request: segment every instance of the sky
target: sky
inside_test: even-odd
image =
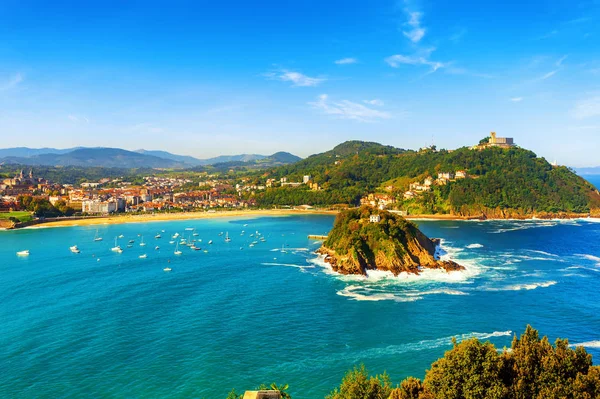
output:
[[[411,0],[191,1],[53,1],[1,0],[0,5],[0,147],[52,147],[97,146],[159,150],[205,158],[224,154],[290,152],[303,157],[325,151],[346,140],[367,140],[414,150],[431,144],[450,149],[474,144],[494,130],[501,137],[514,137],[516,143],[552,161],[576,167],[600,166],[600,0],[497,2]]]

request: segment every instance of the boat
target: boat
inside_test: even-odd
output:
[[[132,244],[136,241],[132,239],[133,240],[129,240],[129,243]]]
[[[179,243],[177,243],[176,248],[174,252],[175,255],[181,255],[182,253],[183,252],[179,251],[178,247]]]
[[[208,253],[208,250],[205,250],[202,252],[207,253]]]
[[[223,234],[223,232],[221,232],[217,235],[222,236]]]
[[[172,237],[174,239],[178,238],[179,237],[179,233],[175,233]]]
[[[199,236],[199,232],[198,234],[194,229],[194,231],[192,235],[196,237],[197,236]]]
[[[142,235],[140,246],[146,246],[146,244],[144,242],[143,237]]]
[[[168,244],[173,244],[176,242],[172,240],[168,242],[170,243]]]
[[[248,246],[250,247],[254,247],[254,245],[256,244],[252,243]]]
[[[124,235],[122,234],[121,233],[118,237],[119,239],[124,238]]]
[[[17,254],[17,256],[29,256],[29,250],[21,250],[23,251],[19,251],[15,254]]]
[[[155,236],[155,239],[160,239],[161,238],[161,234],[159,233],[158,232]]]
[[[163,270],[163,271],[168,272],[170,272],[172,269],[169,267],[165,267]]]
[[[244,224],[243,227],[247,227],[248,225],[249,224]]]
[[[196,229],[189,227],[184,229],[187,231],[192,231]]]
[[[120,253],[122,252],[122,248],[118,245],[117,244],[118,237],[115,237],[115,245],[112,249],[111,247],[111,251],[115,252]]]
[[[139,255],[140,260],[141,259],[143,259],[147,258],[147,254],[141,254],[143,255]]]
[[[72,253],[80,253],[80,250],[79,250],[77,245],[74,245],[69,248]]]
[[[156,245],[155,250],[159,250],[160,248],[161,247],[157,246]]]
[[[132,248],[133,246],[133,244],[127,244],[127,248]]]
[[[228,235],[228,233],[226,233],[225,243],[226,242],[230,242],[231,240],[231,239]]]
[[[97,241],[102,241],[102,237],[99,237],[98,234],[98,230],[97,228],[96,233],[94,239],[94,241],[99,242]]]
[[[208,243],[209,245],[213,243],[212,239],[211,241],[210,239]]]
[[[280,252],[283,253],[287,253],[287,251],[285,251],[284,246],[283,244],[282,247],[282,248]]]

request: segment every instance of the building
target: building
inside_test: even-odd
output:
[[[453,172],[441,172],[443,173],[438,173],[438,180],[450,180],[454,179],[455,176]]]
[[[304,175],[303,178],[303,183],[306,184],[311,180],[311,176],[309,175]]]
[[[370,219],[369,219],[371,223],[379,223],[381,220],[381,216],[379,215],[370,215]]]
[[[462,170],[458,170],[460,171],[456,171],[455,178],[458,179],[463,179],[467,178],[467,174],[466,171]]]
[[[93,214],[91,213],[104,214],[113,213],[117,211],[118,207],[117,201],[101,201],[97,199],[87,200],[82,201],[82,212],[84,213]]]
[[[478,145],[473,146],[471,149],[479,149],[479,150],[492,147],[506,148],[510,148],[515,146],[514,139],[507,137],[498,137],[495,132],[491,132],[487,142],[484,142]]]

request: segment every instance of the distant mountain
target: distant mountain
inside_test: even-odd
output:
[[[278,152],[269,156],[260,156],[261,158],[248,161],[235,160],[224,162],[220,162],[208,165],[201,165],[194,168],[194,170],[203,171],[211,167],[219,171],[226,171],[230,169],[236,169],[240,168],[251,169],[262,169],[270,167],[288,165],[303,159],[288,152]],[[228,158],[226,157],[217,157],[220,158]]]
[[[578,174],[583,176],[588,175],[600,175],[600,166],[596,167],[592,167],[578,168],[574,168],[577,173]]]
[[[193,166],[202,165],[205,160],[202,160],[191,156],[179,155],[170,153],[165,151],[155,150],[148,150],[141,149],[134,151],[141,154],[149,155],[161,158],[175,161],[179,163],[188,165]]]
[[[146,167],[153,168],[169,168],[180,167],[183,165],[176,161],[158,157],[120,149],[112,148],[81,148],[65,153],[60,154],[52,153],[46,153],[25,157],[21,157],[11,156],[0,159],[0,162],[31,165],[72,166],[136,168]]]
[[[266,167],[276,165],[283,165],[297,162],[301,158],[286,152],[279,152],[272,155],[246,154],[220,156],[206,159],[200,159],[190,156],[179,155],[164,151],[139,149],[135,151],[131,151],[114,148],[92,148],[78,147],[66,149],[17,147],[17,148],[0,149],[0,163],[28,165],[63,166],[97,167],[140,168],[188,168],[212,165],[233,163],[237,166],[257,166]]]
[[[11,157],[29,157],[44,154],[64,154],[83,147],[78,147],[65,149],[47,148],[38,148],[18,147],[12,148],[0,149],[0,158]]]

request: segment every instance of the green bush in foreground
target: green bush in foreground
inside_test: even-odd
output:
[[[567,340],[557,339],[553,347],[546,337],[540,338],[538,331],[529,326],[520,337],[515,336],[510,349],[500,352],[489,342],[481,342],[475,338],[461,342],[453,341],[453,348],[445,353],[444,357],[437,360],[426,373],[424,380],[409,377],[393,388],[388,374],[370,376],[364,364],[347,372],[340,385],[329,394],[325,399],[593,399],[600,398],[600,366],[592,366],[592,358],[583,347],[571,348]],[[237,398],[230,395],[228,399]],[[286,393],[286,399],[291,397]]]

